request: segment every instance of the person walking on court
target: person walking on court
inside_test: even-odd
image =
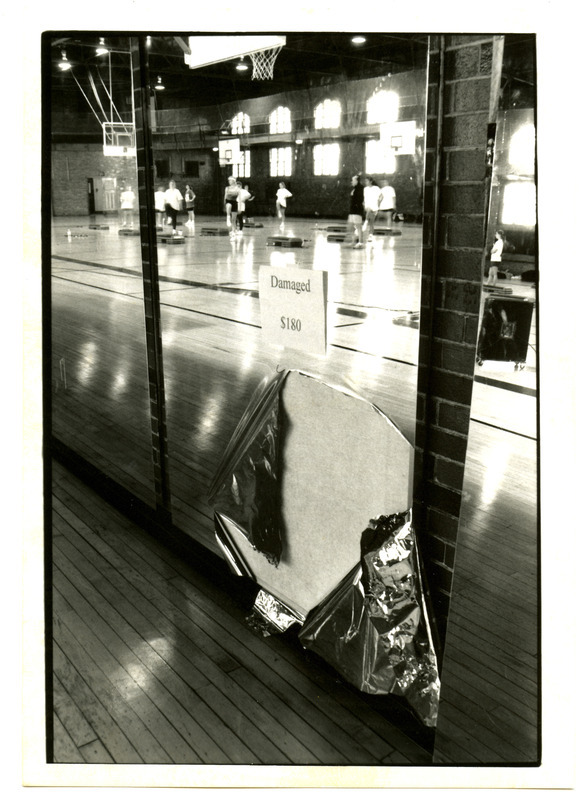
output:
[[[172,235],[177,236],[177,220],[178,212],[182,210],[183,196],[177,188],[174,180],[169,180],[169,187],[165,193],[165,207],[168,218],[170,218],[172,227]]]
[[[162,228],[164,224],[164,220],[166,215],[166,209],[165,192],[163,187],[160,185],[155,193],[155,202],[156,222],[156,226]]]
[[[280,229],[283,230],[285,223],[285,217],[288,198],[292,197],[292,193],[287,188],[285,182],[281,181],[278,189],[276,193],[276,203],[277,217],[281,220]]]
[[[381,184],[379,204],[379,215],[384,214],[386,219],[386,225],[390,227],[396,207],[396,194],[394,188],[384,179]]]
[[[133,214],[135,199],[135,194],[130,186],[124,186],[121,191],[120,198],[120,207],[122,218],[122,227],[126,227],[133,228]]]
[[[242,185],[240,181],[236,181],[236,185],[238,189],[237,202],[236,231],[237,235],[243,235],[243,222],[247,200],[252,196]]]
[[[186,224],[186,226],[191,228],[194,230],[195,223],[194,206],[194,202],[196,196],[191,186],[187,183],[185,191],[185,206],[187,211],[188,217]]]
[[[350,234],[354,249],[359,249],[364,247],[363,240],[363,222],[364,200],[364,188],[361,183],[359,174],[351,178],[352,186],[350,196],[348,221]],[[351,225],[353,229],[351,232]]]
[[[227,178],[228,182],[224,195],[224,205],[226,216],[227,227],[232,229],[233,234],[235,232],[237,212],[237,199],[239,191],[236,184],[236,179],[231,176]]]
[[[380,193],[381,193],[380,187],[376,184],[372,177],[368,176],[365,178],[364,197],[364,203],[365,217],[364,230],[368,228],[368,241],[373,242],[374,227],[379,208]]]
[[[490,263],[488,277],[486,283],[487,286],[495,286],[498,278],[498,272],[501,266],[502,256],[505,243],[505,235],[504,230],[500,229],[495,232],[495,241],[490,252]]]

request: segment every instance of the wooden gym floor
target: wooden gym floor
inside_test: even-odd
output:
[[[100,763],[415,764],[533,764],[538,759],[538,615],[535,317],[524,369],[488,362],[477,368],[451,614],[444,658],[440,712],[433,748],[396,710],[393,716],[341,682],[283,638],[260,639],[245,625],[245,608],[226,591],[164,548],[111,508],[59,464],[54,465],[54,739],[56,760]],[[220,456],[256,384],[278,366],[298,367],[351,387],[384,410],[411,441],[414,429],[421,229],[399,224],[400,236],[378,236],[361,251],[327,241],[326,221],[287,220],[286,232],[305,240],[300,249],[266,247],[267,236],[279,232],[275,220],[263,219],[264,228],[247,228],[240,239],[200,236],[202,225],[223,226],[222,219],[197,219],[197,227],[181,246],[159,246],[164,362],[174,523],[200,545],[216,552],[206,490]],[[139,237],[119,237],[117,220],[103,219],[109,230],[90,230],[88,218],[56,219],[52,229],[52,434],[145,502],[153,504]],[[283,353],[261,339],[256,278],[260,264],[291,264],[329,271],[329,352],[324,358]],[[532,286],[509,280],[514,296],[535,297]]]

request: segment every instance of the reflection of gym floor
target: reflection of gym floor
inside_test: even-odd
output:
[[[215,549],[211,511],[206,500],[209,481],[249,397],[259,380],[280,365],[315,373],[331,383],[343,383],[381,408],[410,440],[414,441],[421,243],[419,226],[400,225],[401,237],[378,237],[361,251],[327,240],[326,221],[288,219],[285,232],[305,239],[305,247],[294,249],[266,247],[267,236],[280,233],[275,219],[262,219],[265,228],[246,229],[240,238],[199,236],[200,225],[223,226],[221,218],[197,218],[197,227],[184,244],[158,247],[170,470],[175,524],[211,549]],[[536,593],[534,570],[536,547],[536,413],[534,352],[531,347],[525,369],[515,372],[512,366],[488,363],[476,369],[463,506],[444,682],[445,711],[436,736],[447,761],[463,752],[471,761],[514,760],[531,755],[535,709]],[[117,221],[108,220],[109,230],[88,230],[88,218],[56,219],[53,226],[52,294],[53,434],[146,502],[153,502],[149,439],[149,401],[146,374],[139,237],[119,237]],[[261,264],[302,266],[329,271],[329,352],[324,358],[283,352],[263,340],[259,326],[258,270]],[[514,292],[531,288],[516,281],[510,281]],[[512,612],[503,607],[501,597],[508,598]]]

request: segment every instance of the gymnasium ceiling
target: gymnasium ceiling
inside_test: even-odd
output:
[[[244,72],[235,70],[238,58],[191,70],[185,62],[189,33],[165,34],[152,33],[148,53],[150,81],[152,88],[160,75],[166,90],[153,93],[156,108],[177,108],[194,105],[205,106],[335,83],[339,81],[378,76],[425,67],[427,59],[427,35],[419,33],[364,33],[365,43],[354,45],[351,33],[286,33],[286,45],[277,57],[272,81],[255,81],[251,79],[251,68]],[[43,36],[45,75],[50,81],[52,111],[89,110],[79,85],[90,95],[90,75],[98,86],[102,82],[113,89],[114,102],[119,103],[122,111],[130,91],[129,33],[103,33],[106,46],[111,49],[111,64],[108,56],[96,56],[96,49],[102,32],[49,32]],[[534,36],[529,34],[506,34],[505,39],[505,62],[503,72],[503,86],[508,95],[506,105],[515,105],[520,95],[522,105],[534,105],[535,79]],[[63,49],[74,67],[71,72],[60,72],[58,65]],[[132,32],[144,36],[145,32]]]

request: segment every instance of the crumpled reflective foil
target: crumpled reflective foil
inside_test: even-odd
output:
[[[311,612],[299,634],[299,639],[304,646],[315,651],[337,669],[342,676],[362,691],[374,694],[393,693],[404,697],[425,725],[435,727],[437,720],[440,686],[437,662],[422,587],[422,581],[416,541],[409,513],[377,517],[363,533],[361,541],[361,563],[358,571],[346,577],[328,599]]]
[[[275,633],[284,633],[293,623],[298,623],[302,624],[305,620],[302,616],[296,613],[268,592],[262,589],[259,592],[254,603],[252,614],[246,618],[247,624],[253,629],[264,636],[268,636]]]
[[[210,489],[209,498],[214,507],[215,512],[232,520],[249,540],[250,544],[273,564],[278,565],[282,551],[279,468],[279,440],[281,433],[280,404],[280,388],[287,372],[278,373],[269,380],[264,380],[255,392],[230,441]]]

